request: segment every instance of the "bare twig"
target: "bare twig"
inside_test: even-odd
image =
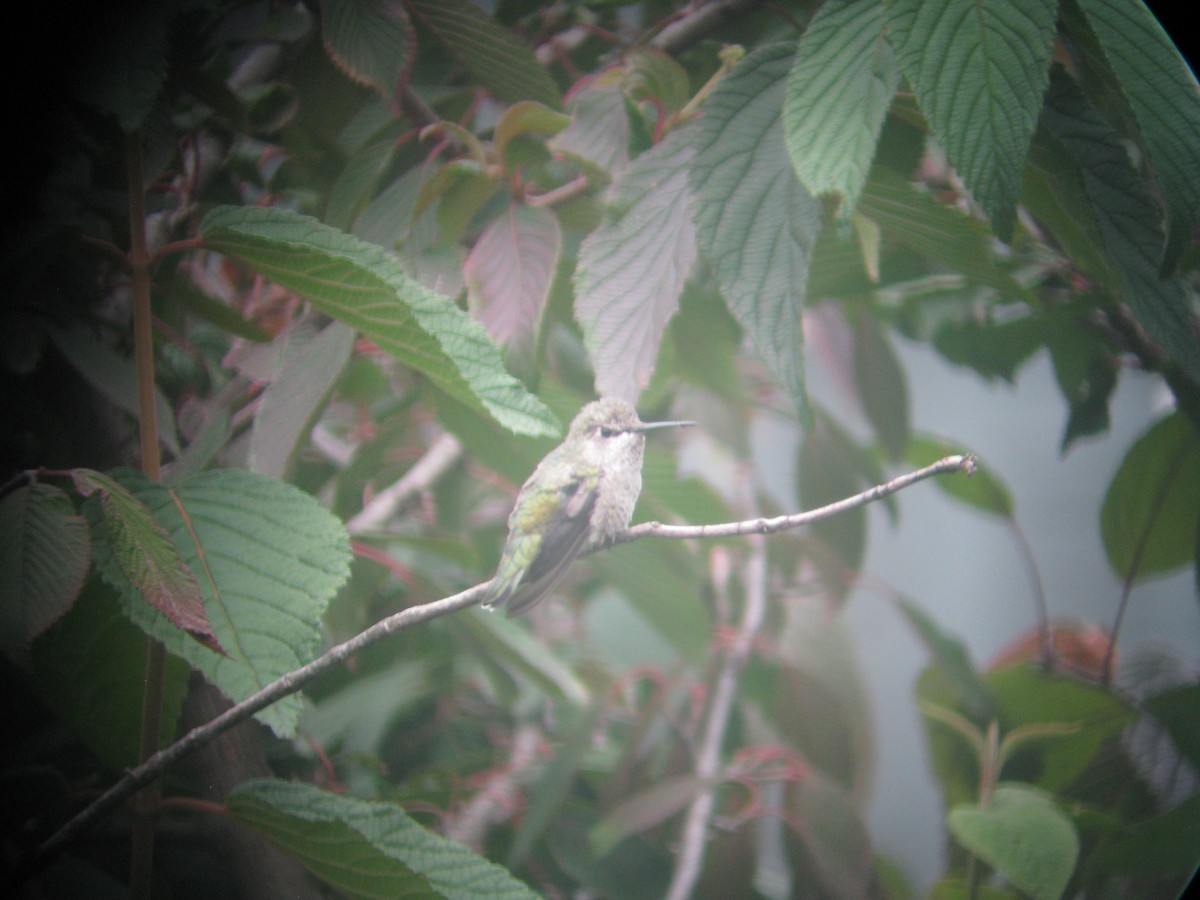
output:
[[[221,733],[300,688],[367,647],[395,632],[474,605],[482,600],[490,582],[485,582],[443,599],[401,611],[382,620],[309,663],[285,675],[211,721],[193,729],[169,747],[159,751],[128,773],[43,843],[34,853],[25,872],[29,875],[54,859],[73,838],[92,826],[143,786],[150,783],[178,760],[212,740]],[[927,478],[956,471],[973,472],[976,464],[971,456],[950,456],[924,468],[816,510],[790,516],[702,526],[669,526],[654,522],[638,525],[618,535],[613,544],[625,543],[642,537],[707,538],[773,533],[798,527],[880,499]]]
[[[406,499],[427,488],[462,456],[462,444],[450,433],[442,433],[430,446],[417,462],[397,481],[373,497],[362,510],[345,524],[351,535],[380,529],[393,517]]]
[[[763,5],[764,0],[715,0],[698,7],[694,13],[683,16],[667,25],[651,42],[653,46],[668,53],[680,53],[699,40],[757,7]]]
[[[766,597],[767,566],[765,541],[759,534],[751,540],[751,553],[746,566],[745,599],[741,623],[727,651],[718,675],[702,738],[697,753],[695,772],[700,779],[711,780],[719,773],[720,754],[736,698],[740,675],[749,657],[754,640],[762,625],[767,604]],[[666,896],[668,900],[685,900],[690,896],[701,873],[708,831],[715,803],[715,790],[711,787],[693,800],[686,813],[681,836],[681,846],[673,877]]]

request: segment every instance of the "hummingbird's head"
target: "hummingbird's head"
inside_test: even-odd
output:
[[[632,405],[618,398],[603,398],[585,405],[570,424],[567,440],[585,443],[597,447],[601,458],[616,456],[626,449],[634,449],[640,463],[640,451],[644,443],[643,432],[662,427],[685,426],[695,424],[689,421],[679,421],[646,423],[641,421]]]

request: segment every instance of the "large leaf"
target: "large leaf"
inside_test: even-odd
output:
[[[1022,726],[1052,724],[1080,725],[1078,729],[1039,746],[1036,751],[1041,757],[1041,768],[1035,782],[1046,791],[1059,792],[1071,785],[1087,768],[1107,741],[1114,739],[1134,719],[1133,711],[1120,697],[1112,692],[1070,677],[1047,674],[1029,665],[1020,665],[989,672],[985,679],[1001,710],[1001,721],[1010,732]]]
[[[694,156],[689,129],[681,129],[630,163],[610,189],[607,219],[582,242],[575,279],[576,295],[575,313],[582,326],[596,374],[596,387],[598,394],[616,396],[634,404],[653,373],[668,321],[679,308],[679,300],[697,254],[687,171]]]
[[[412,37],[412,27],[403,3],[396,0],[385,2],[363,2],[359,0],[320,0],[322,37],[330,56],[352,78],[371,87],[386,97],[393,97],[400,86],[401,77],[409,63],[409,42]]]
[[[1182,413],[1176,412],[1152,426],[1128,451],[1110,485],[1101,510],[1101,533],[1109,564],[1120,578],[1127,580],[1165,572],[1189,562],[1195,558],[1197,534],[1200,527],[1200,439],[1190,419]]]
[[[889,34],[895,46],[900,68],[913,87],[921,109],[951,161],[992,221],[995,232],[1005,240],[1011,239],[1022,172],[1045,92],[1055,33],[1057,4],[1046,0],[943,0],[937,3],[920,0],[895,0],[887,5]]]
[[[535,900],[537,895],[501,867],[482,858],[465,847],[429,831],[410,818],[399,805],[367,801],[331,794],[309,785],[267,780],[246,781],[232,792],[228,801],[229,813],[236,821],[261,833],[295,857],[318,877],[349,898],[417,897],[468,899]]]
[[[463,267],[470,308],[494,340],[501,345],[528,345],[534,340],[556,270],[562,247],[562,236],[557,217],[550,209],[513,204],[486,227],[467,257]]]
[[[76,469],[71,473],[77,490],[85,497],[95,496],[95,502],[87,507],[97,567],[103,578],[115,589],[127,595],[132,592],[169,621],[174,627],[215,649],[221,648],[208,618],[197,578],[150,509],[123,484],[114,477],[86,469]]]
[[[625,97],[617,87],[606,80],[585,85],[571,100],[572,119],[570,124],[549,141],[548,145],[552,150],[578,159],[611,177],[616,175],[629,163],[630,124]]]
[[[721,82],[705,102],[697,134],[697,158],[691,174],[697,201],[697,232],[700,249],[711,263],[729,307],[752,340],[757,351],[806,419],[809,415],[804,385],[801,318],[810,257],[821,223],[821,206],[798,182],[784,146],[781,106],[793,57],[790,45],[771,45],[749,55]]]
[[[38,482],[12,491],[0,500],[0,651],[14,658],[23,658],[31,640],[46,630],[71,607],[82,586],[90,561],[90,547],[87,524],[76,512],[67,494],[53,486]]]
[[[214,654],[187,638],[146,605],[125,600],[127,611],[137,624],[165,644],[169,651],[183,657],[233,700],[241,700],[288,672],[312,660],[321,641],[321,618],[330,599],[349,574],[349,540],[341,523],[307,494],[287,484],[241,470],[214,470],[182,482],[171,491],[137,473],[122,470],[118,479],[168,533],[180,557],[199,577],[208,617],[226,655]],[[290,696],[258,713],[258,717],[282,737],[293,733],[300,706],[299,697]]]
[[[128,769],[139,762],[139,741],[145,681],[142,664],[147,644],[146,635],[123,614],[115,594],[98,577],[87,580],[77,602],[54,626],[35,640],[30,651],[33,688],[37,695],[113,772]],[[160,745],[172,740],[187,687],[189,667],[176,656],[168,656],[164,675]]]
[[[1083,227],[1099,235],[1107,266],[1092,273],[1120,301],[1126,302],[1147,334],[1192,375],[1200,378],[1200,325],[1192,309],[1188,289],[1180,279],[1160,277],[1159,267],[1164,245],[1161,216],[1134,167],[1119,134],[1101,118],[1072,80],[1056,71],[1042,116],[1042,126],[1074,161],[1074,171],[1067,170],[1054,185]]]
[[[553,80],[529,49],[469,0],[409,0],[410,7],[444,43],[458,61],[481,85],[500,99],[509,101],[534,100],[555,108],[561,107],[561,97]]]
[[[1129,0],[1077,0],[1121,91],[1140,128],[1140,140],[1147,152],[1169,214],[1169,232],[1164,267],[1169,270],[1192,238],[1192,234],[1200,214],[1200,86],[1188,66],[1150,10],[1143,3]]]
[[[485,409],[509,429],[528,434],[555,434],[559,428],[552,414],[504,370],[500,355],[481,327],[447,299],[419,285],[405,274],[398,261],[381,249],[301,215],[274,208],[217,207],[201,223],[200,233],[208,247],[246,263],[285,287],[303,295],[318,308],[362,332],[382,348],[428,375],[441,389],[470,405]]]
[[[899,78],[893,52],[883,35],[884,14],[879,0],[830,0],[823,5],[798,42],[795,62],[789,76],[783,114],[787,148],[799,179],[812,194],[840,193],[845,214],[852,210],[866,180],[883,122]]]
[[[1071,820],[1061,812],[1048,795],[1024,785],[1012,783],[998,785],[984,805],[960,805],[951,810],[946,818],[949,831],[957,841],[1004,875],[1014,886],[1038,900],[1059,900],[1074,869],[1079,850],[1079,839]]]

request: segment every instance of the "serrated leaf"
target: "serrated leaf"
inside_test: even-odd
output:
[[[402,76],[409,63],[409,43],[412,38],[412,27],[403,3],[398,0],[320,0],[321,27],[324,44],[331,57],[344,72],[353,79],[369,86],[386,97],[393,97],[399,88]]]
[[[216,207],[202,221],[199,233],[208,247],[248,264],[284,287],[302,294],[320,309],[362,332],[386,351],[428,375],[440,388],[463,402],[491,413],[500,423],[517,432],[537,435],[558,433],[558,424],[549,410],[504,370],[499,352],[479,326],[449,300],[412,281],[397,261],[383,250],[304,216],[274,208]]]
[[[547,301],[562,249],[562,236],[557,217],[550,209],[513,204],[485,228],[463,264],[469,308],[495,341],[502,345],[528,346],[534,340]]]
[[[420,17],[446,46],[462,66],[486,89],[500,99],[509,101],[534,100],[554,108],[561,107],[561,96],[553,80],[531,51],[511,33],[468,0],[409,0],[411,9]]]
[[[335,320],[315,336],[289,346],[277,376],[264,390],[251,428],[248,467],[252,470],[271,477],[282,478],[289,472],[326,400],[350,358],[355,336],[354,330]]]
[[[947,816],[947,828],[958,842],[1003,874],[1014,886],[1038,900],[1059,900],[1072,874],[1079,851],[1079,839],[1071,820],[1061,812],[1050,797],[1028,786],[1011,783],[998,785],[985,805],[957,805]]]
[[[697,156],[690,179],[697,199],[696,213],[698,244],[713,268],[729,307],[753,342],[757,352],[791,398],[802,418],[810,417],[804,384],[801,318],[811,252],[821,225],[821,205],[799,185],[784,145],[781,106],[793,57],[790,45],[772,45],[749,54],[720,83],[705,102],[697,131]]]
[[[76,469],[70,473],[76,488],[85,497],[97,496],[96,505],[88,507],[97,567],[104,579],[119,592],[133,591],[152,608],[160,613],[174,626],[214,650],[221,651],[221,645],[208,618],[197,578],[145,504],[114,478],[92,470]]]
[[[349,539],[342,524],[308,495],[290,485],[242,470],[213,470],[182,482],[172,492],[132,471],[120,472],[119,479],[162,525],[185,563],[200,576],[200,587],[213,630],[228,655],[222,656],[205,650],[168,625],[147,606],[127,603],[127,611],[137,624],[198,669],[229,698],[238,701],[314,658],[321,641],[321,618],[330,599],[349,575]],[[260,712],[257,717],[282,737],[293,734],[300,706],[299,697],[290,696]]]
[[[1200,524],[1200,440],[1190,419],[1182,413],[1176,412],[1155,424],[1129,448],[1106,493],[1100,516],[1101,533],[1108,562],[1119,578],[1129,581],[1168,571],[1191,562],[1196,555],[1196,538]]]
[[[575,313],[582,327],[596,375],[596,389],[600,395],[621,397],[633,404],[651,379],[668,321],[679,308],[679,300],[697,255],[687,171],[694,157],[691,128],[673,131],[663,142],[635,159],[610,188],[606,220],[582,242],[575,279],[576,296]]]
[[[503,868],[479,856],[463,846],[430,832],[410,818],[399,806],[331,794],[308,785],[268,780],[243,782],[230,795],[227,806],[232,819],[259,832],[298,859],[315,875],[351,899],[409,896],[490,900],[536,900],[537,895]]]
[[[123,615],[113,592],[99,578],[88,579],[77,602],[54,626],[35,640],[31,648],[32,686],[37,695],[113,772],[128,769],[139,761],[139,740],[145,680],[142,664],[147,644],[146,635]],[[160,746],[173,739],[190,672],[184,661],[168,654],[164,676]]]
[[[1011,241],[1022,171],[1047,84],[1056,26],[1056,3],[1039,0],[945,0],[931,3],[920,0],[895,0],[887,4],[887,26],[901,70],[913,87],[921,109],[950,160],[991,220],[997,236]]]
[[[91,557],[87,524],[77,513],[67,494],[54,486],[37,482],[14,490],[0,500],[0,650],[13,659],[24,659],[32,640],[48,628],[70,609],[82,587]]]
[[[1191,70],[1145,3],[1126,0],[1077,0],[1140,128],[1140,140],[1147,151],[1169,215],[1169,234],[1161,268],[1170,271],[1191,239],[1200,213],[1200,86]]]
[[[853,210],[867,176],[885,116],[900,78],[891,46],[884,40],[882,5],[876,0],[833,0],[824,4],[800,38],[784,101],[783,119],[787,150],[800,181],[812,194],[839,193],[844,215]]]
[[[1014,514],[1014,504],[1011,493],[1001,479],[987,467],[977,461],[975,472],[968,477],[939,478],[934,481],[944,493],[980,510],[1010,520]],[[913,465],[922,466],[929,465],[941,458],[966,452],[962,447],[940,439],[927,436],[917,436],[910,441],[907,457]]]
[[[1074,158],[1078,170],[1062,177],[1076,179],[1077,190],[1062,195],[1067,203],[1081,194],[1087,205],[1079,217],[1086,228],[1094,216],[1108,265],[1093,273],[1120,300],[1127,303],[1146,333],[1193,377],[1200,377],[1200,324],[1193,310],[1187,287],[1180,279],[1159,277],[1164,241],[1160,216],[1116,131],[1103,120],[1069,77],[1055,71],[1041,121],[1049,133]]]

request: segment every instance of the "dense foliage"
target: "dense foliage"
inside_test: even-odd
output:
[[[695,418],[699,429],[649,440],[638,520],[722,523],[822,506],[959,449],[912,429],[899,340],[924,344],[984,378],[1012,380],[1029,359],[1048,353],[1067,409],[1061,450],[1109,429],[1109,399],[1131,368],[1161,378],[1176,406],[1130,447],[1094,523],[1122,590],[1115,622],[1054,627],[1035,605],[1026,642],[984,671],[916,598],[893,598],[930,656],[914,692],[945,809],[947,865],[934,897],[1174,897],[1200,860],[1200,683],[1195,674],[1124,684],[1116,661],[1121,615],[1145,579],[1195,566],[1200,540],[1200,320],[1197,315],[1200,86],[1141,0],[719,0],[659,3],[433,0],[179,1],[97,10],[53,84],[60,87],[3,252],[5,303],[1,307],[0,638],[5,664],[4,853],[13,880],[32,896],[302,896],[911,897],[905,860],[880,857],[864,819],[871,768],[871,712],[840,609],[862,568],[868,533],[861,507],[795,532],[704,541],[637,540],[579,562],[556,600],[516,622],[469,607],[398,625],[285,698],[297,670],[386,616],[454,594],[492,576],[516,490],[581,405],[599,393],[627,398],[649,418]],[[57,830],[155,749],[287,676],[255,719],[168,769],[165,778],[59,841]],[[939,477],[937,488],[1018,530],[1008,491],[983,449],[979,473]],[[813,401],[806,386],[805,338],[821,334],[857,409],[836,411]],[[799,437],[794,459],[752,446],[763,420]],[[792,467],[798,495],[781,510],[762,469]]]

